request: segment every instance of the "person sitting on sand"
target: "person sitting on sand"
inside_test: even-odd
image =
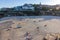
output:
[[[47,27],[47,25],[44,25],[44,27]]]
[[[56,40],[58,40],[57,36],[55,39]]]
[[[26,32],[25,36],[25,40],[32,40],[32,37],[30,33],[28,32]]]
[[[43,40],[47,40],[44,36]]]
[[[39,31],[39,27],[37,27],[36,30],[39,35],[40,29]]]
[[[25,37],[29,35],[29,32],[26,32],[24,36],[25,36]]]

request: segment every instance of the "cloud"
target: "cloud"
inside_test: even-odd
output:
[[[60,0],[51,0],[51,4],[60,4]]]

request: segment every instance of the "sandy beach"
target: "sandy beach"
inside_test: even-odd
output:
[[[31,18],[33,17],[18,17],[20,18],[16,17],[10,17],[2,18],[0,22],[0,40],[25,40],[25,37],[24,36],[26,32],[29,32],[32,36],[32,40],[43,40],[43,36],[44,38],[47,34],[51,34],[50,33],[54,35],[54,34],[60,34],[60,17],[52,16],[39,16],[35,17]],[[35,28],[39,27],[39,32],[37,32],[37,29]],[[55,35],[55,36],[56,36],[57,35]],[[50,38],[50,40],[51,40],[51,39]]]

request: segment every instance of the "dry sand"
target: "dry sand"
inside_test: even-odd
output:
[[[56,33],[60,33],[60,17],[55,17],[57,16],[53,17],[55,16],[41,16],[43,17],[31,18],[21,18],[23,19],[19,18],[18,19],[15,17],[11,18],[6,20],[7,19],[5,18],[1,21],[0,22],[0,40],[10,40],[8,39],[13,40],[25,40],[24,34],[27,32],[31,32],[29,33],[31,34],[33,39],[31,40],[43,40],[41,39],[49,33],[55,34]],[[36,31],[36,27],[39,27],[39,32]],[[17,26],[21,27],[22,28],[17,28]],[[14,18],[14,19],[13,20],[13,18]],[[45,25],[47,26],[44,26]],[[10,28],[11,27],[13,28]],[[5,19],[5,20],[4,20],[4,19]]]

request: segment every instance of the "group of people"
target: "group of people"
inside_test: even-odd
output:
[[[43,38],[42,40],[60,40],[60,38],[58,36],[54,35],[54,36],[50,34],[48,34],[48,36],[47,35],[44,37]],[[29,33],[31,32],[26,32],[24,36],[25,38],[25,40],[32,40],[33,38],[31,34]],[[40,32],[39,27],[36,27],[37,34],[41,33]],[[43,25],[46,27],[48,25]],[[46,36],[47,36],[47,38],[46,37]],[[37,40],[38,40],[38,39],[37,38]]]
[[[32,40],[33,38],[31,34],[29,33],[31,32],[26,32],[24,36],[25,38],[25,40]],[[39,32],[39,27],[38,28],[37,26],[36,31]]]

